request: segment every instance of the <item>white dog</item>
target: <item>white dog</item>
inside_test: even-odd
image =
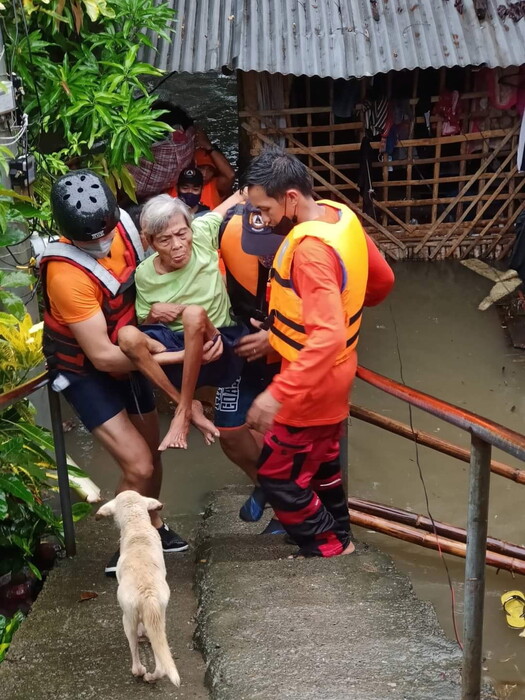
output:
[[[132,659],[132,674],[152,683],[166,674],[174,685],[180,686],[180,678],[168,645],[165,628],[165,614],[170,595],[170,591],[166,581],[166,571],[160,537],[151,523],[149,511],[160,510],[163,506],[157,499],[144,497],[133,491],[128,490],[121,493],[99,509],[96,518],[114,516],[120,531],[120,554],[116,571],[118,586],[117,597],[123,613],[123,626],[129,643]],[[140,628],[144,627],[154,652],[156,666],[154,673],[149,673],[140,661],[138,641]]]

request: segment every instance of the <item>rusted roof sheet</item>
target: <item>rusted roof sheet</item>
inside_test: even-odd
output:
[[[477,18],[474,0],[463,0],[463,14],[458,13],[454,0],[378,0],[375,4],[367,0],[170,0],[178,16],[173,43],[157,40],[158,53],[148,52],[146,59],[167,70],[189,73],[219,71],[223,68],[339,78],[357,77],[395,70],[432,67],[436,68],[485,64],[490,67],[525,64],[525,19],[515,22],[509,18],[501,19],[496,10],[503,0],[488,0],[486,19],[482,21]],[[374,5],[379,17],[377,22],[373,15]]]

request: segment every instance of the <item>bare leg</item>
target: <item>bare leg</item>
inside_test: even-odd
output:
[[[147,670],[141,662],[139,652],[137,626],[134,622],[129,619],[125,612],[123,615],[123,627],[128,640],[132,659],[132,674],[136,677],[143,677],[147,672]]]
[[[160,438],[159,424],[157,410],[146,414],[130,414],[129,419],[147,443],[150,453],[153,466],[153,472],[150,481],[150,496],[159,499],[162,482],[162,466],[161,455],[158,450],[158,446]],[[162,526],[163,521],[158,511],[151,511],[150,516],[152,523],[157,529]]]
[[[125,410],[124,410],[92,431],[95,437],[113,457],[122,471],[122,477],[117,489],[117,493],[127,489],[136,491],[145,496],[158,498],[162,476],[160,459],[154,461],[147,440],[134,424]],[[153,434],[155,426],[158,433],[158,425],[156,412],[151,412],[142,416],[144,423]],[[152,512],[152,524],[158,528],[163,524],[158,512]],[[140,419],[137,415],[134,420]]]
[[[256,466],[261,450],[261,445],[256,438],[256,434],[245,425],[234,429],[221,430],[220,443],[225,455],[235,464],[240,467],[253,483],[257,483],[257,470]]]
[[[148,336],[133,326],[124,326],[119,330],[118,337],[118,343],[121,350],[135,365],[138,370],[167,395],[169,399],[178,404],[181,398],[179,391],[175,388],[151,353]]]
[[[192,413],[198,408],[192,404],[198,377],[202,365],[203,347],[205,342],[216,336],[218,332],[210,322],[206,313],[202,306],[190,305],[183,310],[181,317],[184,330],[184,358],[181,393],[180,399],[168,432],[158,448],[162,451],[170,447],[187,449],[187,439]],[[214,436],[219,434],[217,430],[207,438],[207,442],[213,442]],[[206,420],[203,413],[202,418]]]
[[[118,336],[119,347],[128,358],[132,360],[138,370],[167,395],[169,399],[178,405],[178,411],[180,407],[181,393],[175,388],[151,353],[151,339],[137,328],[133,326],[126,326],[120,329]],[[190,400],[190,419],[203,434],[207,444],[211,444],[219,434],[213,423],[205,417],[200,402],[196,401],[191,402],[192,394]],[[176,446],[165,444],[166,438],[157,449],[164,450],[169,446]],[[187,311],[199,307],[187,307],[182,315],[183,319]],[[206,317],[208,336],[210,331],[208,327],[213,328]],[[200,350],[202,362],[202,345]],[[210,339],[206,336],[205,340]]]

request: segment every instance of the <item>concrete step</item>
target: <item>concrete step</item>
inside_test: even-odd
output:
[[[286,558],[296,548],[285,544],[283,536],[260,536],[264,523],[246,524],[239,520],[238,512],[249,491],[234,486],[216,493],[202,523],[197,542],[197,575],[199,602],[197,636],[207,664],[207,681],[215,700],[260,700],[270,698],[301,700],[377,700],[381,698],[420,700],[453,700],[460,697],[460,675],[461,653],[457,646],[444,636],[431,604],[419,600],[414,593],[408,578],[397,571],[391,559],[377,550],[359,543],[356,555],[326,559],[290,560]],[[496,697],[486,688],[483,698]]]
[[[117,546],[118,532],[111,521],[97,522],[91,517],[77,525],[78,554],[74,559],[61,561],[52,571],[30,613],[16,634],[5,661],[0,666],[0,700],[150,700],[154,697],[164,700],[207,700],[209,694],[204,685],[204,663],[193,642],[195,603],[193,592],[194,570],[194,552],[166,554],[167,577],[172,593],[167,612],[167,628],[168,640],[182,679],[181,687],[177,688],[164,678],[154,686],[132,677],[129,648],[122,626],[122,614],[116,598],[117,580],[105,577],[104,565]],[[171,517],[167,513],[168,522],[185,537],[193,533],[196,517]],[[151,671],[155,664],[149,644],[141,644],[142,660]],[[96,598],[80,602],[82,592],[95,592]]]

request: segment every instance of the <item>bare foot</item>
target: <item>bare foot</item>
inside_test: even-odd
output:
[[[192,410],[191,421],[194,426],[199,429],[204,436],[206,444],[210,445],[214,443],[216,438],[220,437],[220,432],[209,419],[206,418],[201,402],[193,399],[192,404]]]
[[[355,552],[355,545],[351,541],[346,548],[337,556],[349,555]],[[299,553],[293,554],[286,557],[291,560],[298,560],[307,558],[303,555]]]
[[[355,552],[355,544],[354,546],[353,542],[350,542],[346,548],[341,552],[339,556],[352,554],[353,553]]]
[[[170,425],[168,432],[159,446],[159,451],[163,451],[169,448],[174,448],[187,449],[187,436],[189,431],[191,414],[187,413],[184,409],[182,410],[177,409]]]

